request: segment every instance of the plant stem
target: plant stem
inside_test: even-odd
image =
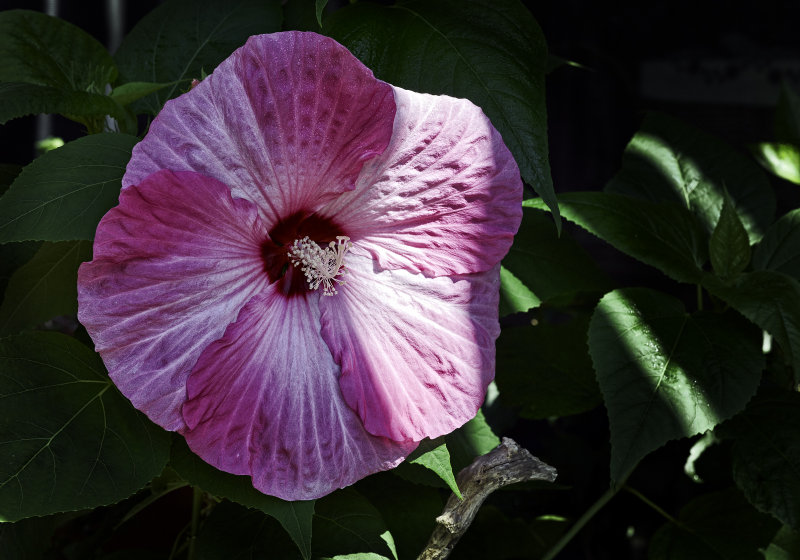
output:
[[[194,560],[195,556],[195,546],[199,522],[200,510],[202,503],[203,491],[197,487],[193,487],[193,496],[190,531],[188,546],[187,560]]]
[[[637,490],[627,485],[624,485],[623,488],[638,498],[657,512],[670,522],[676,525],[681,526],[682,524],[672,516]]]

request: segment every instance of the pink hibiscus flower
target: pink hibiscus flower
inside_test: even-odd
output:
[[[257,490],[286,499],[314,499],[377,471],[395,467],[423,440],[451,432],[476,414],[493,374],[498,321],[499,262],[509,249],[521,218],[522,187],[517,166],[498,133],[479,108],[466,100],[410,92],[375,79],[371,71],[334,40],[311,33],[289,32],[253,37],[189,92],[167,103],[133,153],[124,178],[120,201],[98,224],[93,259],[79,270],[79,314],[118,388],[148,417],[166,429],[181,432],[193,451],[220,470],[251,477]]]

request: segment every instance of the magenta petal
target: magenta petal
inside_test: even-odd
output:
[[[260,242],[267,234],[254,206],[248,201],[231,198],[229,189],[219,181],[189,172],[174,173],[162,171],[121,192],[119,205],[106,214],[98,227],[94,247],[94,260],[81,265],[78,276],[79,319],[85,325],[117,386],[134,404],[154,421],[169,430],[181,430],[185,426],[179,409],[185,399],[185,380],[205,346],[219,338],[244,304],[268,282],[260,252]]]
[[[355,190],[340,197],[323,211],[348,226],[348,234],[372,254],[383,268],[399,268],[432,276],[470,273],[491,269],[506,255],[521,220],[522,185],[518,168],[500,136],[480,109],[467,100],[416,93],[394,87],[397,112],[391,144],[383,154],[365,166]]]
[[[499,333],[497,315],[499,276],[499,266],[485,272],[459,277],[428,278],[402,270],[373,271],[371,259],[356,253],[355,247],[349,255],[346,283],[339,287],[338,294],[321,299],[322,334],[342,372],[340,384],[345,400],[357,413],[370,433],[399,441],[432,438],[451,432],[474,416],[484,399],[486,388],[494,376],[495,340]]]
[[[188,380],[188,399],[182,411],[190,429],[184,434],[192,450],[212,465],[229,472],[252,475],[254,486],[265,493],[290,500],[317,498],[377,471],[394,467],[417,446],[414,442],[400,443],[367,434],[357,416],[343,400],[337,381],[339,370],[319,334],[318,293],[286,299],[274,285],[248,303],[222,339],[212,344],[202,355]]]
[[[124,186],[136,184],[158,169],[194,170],[222,181],[232,189],[235,195],[254,201],[270,225],[298,210],[312,210],[331,195],[352,189],[365,161],[381,153],[391,137],[395,108],[391,86],[375,79],[373,73],[343,47],[329,38],[311,33],[286,32],[252,37],[194,89],[167,104],[152,123],[148,135],[135,148],[123,182]]]

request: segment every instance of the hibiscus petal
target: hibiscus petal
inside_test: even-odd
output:
[[[251,202],[232,198],[229,189],[218,181],[190,172],[163,171],[150,176],[140,184],[123,190],[119,205],[108,212],[99,224],[94,245],[94,260],[81,265],[78,275],[79,320],[85,325],[117,386],[136,407],[166,429],[181,430],[184,426],[180,408],[185,399],[185,380],[205,346],[222,336],[227,325],[235,319],[240,308],[268,283],[260,250],[260,241],[268,234]]]
[[[339,383],[345,400],[357,413],[370,433],[401,441],[436,437],[450,432],[472,418],[482,404],[487,386],[494,377],[495,340],[499,334],[497,314],[499,278],[499,267],[467,276],[429,278],[402,270],[373,271],[373,262],[356,246],[348,254],[346,281],[335,296],[321,298],[322,335],[342,371]]]
[[[344,194],[324,209],[324,213],[345,224],[349,235],[372,254],[382,268],[403,269],[432,276],[472,273],[491,269],[506,255],[521,220],[522,183],[517,165],[498,133],[480,109],[467,100],[416,93],[394,87],[397,110],[391,143],[382,155],[365,166],[354,191]]]
[[[151,125],[148,135],[135,147],[123,181],[124,186],[135,184],[158,169],[193,170],[218,179],[231,187],[235,195],[255,202],[270,225],[298,210],[312,210],[327,197],[352,189],[365,161],[383,152],[391,136],[395,110],[391,86],[375,79],[372,72],[342,46],[329,38],[311,33],[285,32],[252,37],[207,78],[189,92],[167,103]]]
[[[318,292],[287,298],[273,285],[249,302],[221,339],[206,349],[189,378],[187,387],[188,399],[182,410],[189,430],[184,434],[191,449],[211,464],[225,471],[252,475],[254,486],[265,493],[290,500],[317,498],[374,472],[394,467],[417,446],[414,442],[399,443],[368,434],[355,413],[345,404],[337,383],[339,370],[319,334]]]

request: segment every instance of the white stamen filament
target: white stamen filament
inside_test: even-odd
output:
[[[331,241],[328,247],[324,248],[312,241],[307,236],[294,241],[288,254],[292,265],[299,267],[304,274],[311,290],[316,290],[322,283],[323,295],[332,296],[338,292],[334,283],[344,283],[344,279],[338,278],[346,272],[343,257],[352,246],[348,236],[337,236],[336,241]]]

